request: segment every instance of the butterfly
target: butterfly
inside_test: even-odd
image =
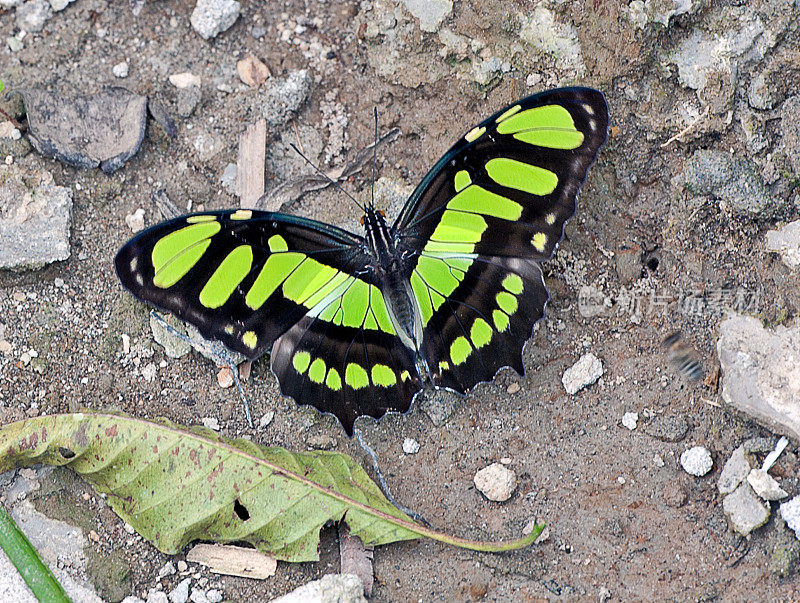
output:
[[[576,205],[576,197],[608,134],[608,109],[603,95],[594,89],[574,87],[547,91],[524,98],[489,117],[462,136],[422,179],[391,226],[371,202],[364,209],[362,236],[329,224],[292,215],[244,209],[198,213],[169,220],[141,232],[122,247],[114,261],[122,285],[137,297],[194,324],[205,337],[216,339],[252,360],[270,351],[272,369],[284,394],[336,417],[350,436],[359,415],[379,418],[389,411],[406,412],[425,384],[464,393],[508,366],[523,374],[522,350],[549,299],[539,263],[550,258]]]

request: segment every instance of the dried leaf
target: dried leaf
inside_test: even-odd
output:
[[[373,547],[366,548],[358,536],[351,535],[348,528],[339,524],[340,573],[357,575],[363,586],[365,596],[371,598],[374,581],[373,558]]]
[[[266,137],[266,120],[260,119],[254,123],[249,125],[239,139],[239,149],[237,165],[237,189],[240,196],[240,207],[249,208],[254,205],[264,192],[265,173]]]
[[[424,536],[468,549],[495,552],[520,548],[534,542],[543,525],[522,539],[506,543],[469,541],[440,533],[416,524],[390,504],[378,487],[349,455],[332,452],[293,453],[281,448],[264,448],[246,440],[229,440],[203,428],[184,429],[167,421],[155,422],[121,415],[89,412],[39,417],[6,425],[0,431],[0,472],[37,463],[68,466],[85,478],[98,492],[107,496],[108,506],[162,552],[174,554],[196,538],[218,542],[245,541],[281,560],[296,562],[317,560],[320,529],[329,521],[344,521],[368,547]]]

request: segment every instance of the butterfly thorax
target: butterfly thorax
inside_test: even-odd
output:
[[[422,333],[422,326],[418,310],[409,281],[403,277],[405,258],[397,248],[382,213],[368,206],[364,218],[364,224],[369,251],[373,259],[370,267],[379,281],[386,300],[390,318],[400,338],[406,346],[414,350],[419,350]]]

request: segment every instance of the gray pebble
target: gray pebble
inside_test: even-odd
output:
[[[687,435],[689,428],[688,423],[684,417],[679,415],[655,415],[644,425],[643,430],[646,434],[661,441],[670,442],[677,442],[682,440]]]

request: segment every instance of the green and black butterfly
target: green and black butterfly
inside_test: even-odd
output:
[[[356,418],[363,415],[379,418],[389,411],[406,412],[425,382],[463,393],[507,365],[523,373],[521,353],[548,301],[539,263],[551,256],[576,205],[576,195],[607,136],[608,110],[602,93],[585,87],[551,90],[522,99],[474,127],[447,152],[421,181],[391,228],[372,204],[365,208],[363,237],[321,222],[285,214],[245,210],[204,212],[167,221],[140,233],[123,247],[114,261],[120,280],[134,295],[195,325],[204,336],[216,339],[253,360],[270,351],[272,367],[284,394],[336,416],[351,436]]]

